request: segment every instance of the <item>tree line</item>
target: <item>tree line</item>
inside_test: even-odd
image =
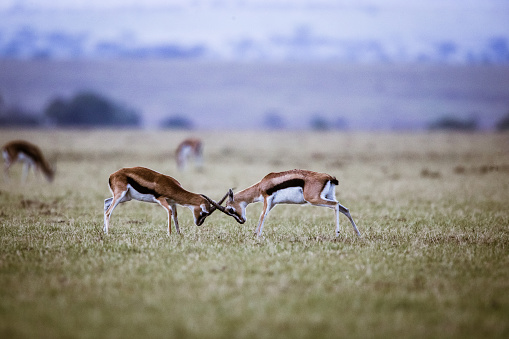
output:
[[[15,127],[15,126],[24,127],[50,126],[69,127],[136,127],[141,125],[141,117],[135,110],[119,104],[104,96],[91,92],[82,92],[67,100],[59,97],[54,99],[46,106],[42,115],[37,115],[23,110],[17,107],[6,107],[0,96],[0,126]]]
[[[4,102],[0,93],[0,127],[37,127],[44,126],[67,127],[141,127],[142,119],[140,115],[136,110],[120,104],[102,95],[92,92],[81,92],[67,100],[60,97],[54,99],[46,106],[42,115],[26,111],[18,107],[8,107]],[[450,116],[444,116],[427,124],[426,129],[433,130],[475,131],[479,129],[479,125],[476,119],[468,119],[464,120]],[[317,113],[311,116],[308,127],[313,130],[348,130],[347,121],[341,117],[331,121]],[[193,121],[184,115],[175,115],[163,119],[160,123],[160,127],[174,129],[192,129],[194,125]],[[263,121],[263,127],[267,129],[280,130],[287,128],[284,119],[275,111],[268,111]],[[509,112],[495,124],[494,128],[499,131],[509,130]]]

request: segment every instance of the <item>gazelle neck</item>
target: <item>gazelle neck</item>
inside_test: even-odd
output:
[[[182,189],[178,199],[173,198],[177,203],[184,206],[186,205],[199,206],[202,204],[206,203],[206,200],[198,194],[193,193],[184,189]]]
[[[237,192],[234,196],[234,200],[237,201],[242,201],[248,204],[261,201],[263,198],[258,184],[249,187],[241,191]]]

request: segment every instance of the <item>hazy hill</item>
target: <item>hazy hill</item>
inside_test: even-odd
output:
[[[0,60],[0,93],[4,98],[6,105],[27,107],[30,111],[41,112],[50,101],[58,96],[68,99],[81,90],[92,90],[103,94],[142,113],[147,126],[157,126],[162,119],[171,116],[185,116],[191,119],[198,128],[261,128],[268,118],[278,116],[286,128],[307,128],[315,117],[324,119],[334,124],[343,123],[349,128],[388,129],[423,128],[427,123],[445,115],[478,119],[482,127],[491,127],[509,111],[509,66],[494,65],[474,66],[456,66],[415,64],[401,65],[360,65],[328,63],[248,63],[160,60],[38,61]]]

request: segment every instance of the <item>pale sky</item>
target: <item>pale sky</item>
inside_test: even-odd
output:
[[[467,55],[476,54],[480,55],[493,38],[509,40],[509,0],[362,0],[358,1],[334,0],[147,0],[1,0],[0,5],[0,43],[8,43],[13,37],[29,28],[35,33],[42,45],[46,36],[63,33],[77,39],[84,39],[85,51],[94,49],[99,44],[118,43],[136,47],[174,44],[184,46],[206,46],[210,57],[232,59],[241,57],[254,59],[261,58],[284,59],[293,54],[301,54],[305,57],[322,59],[333,58],[344,59],[349,57],[345,49],[354,50],[372,46],[374,42],[381,45],[384,53],[399,61],[410,61],[421,55],[436,53],[437,45],[454,42],[458,61],[463,63]],[[297,50],[293,47],[284,45],[299,43],[298,39],[309,39],[326,44],[312,46],[312,50]],[[370,61],[370,54],[365,52],[360,61]],[[245,49],[239,54],[239,47]]]

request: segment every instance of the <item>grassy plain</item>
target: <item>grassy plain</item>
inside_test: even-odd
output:
[[[0,131],[0,143],[19,137],[35,142],[57,163],[57,177],[52,185],[32,175],[24,186],[18,186],[21,167],[13,168],[11,181],[0,184],[0,338],[122,338],[139,337],[162,338],[327,338],[338,337],[361,338],[400,337],[427,338],[509,338],[509,134],[395,134],[286,132],[257,134],[253,132],[205,133],[205,171],[178,173],[173,160],[173,150],[186,133],[135,131]],[[273,210],[265,226],[263,240],[252,236],[262,205],[248,206],[248,222],[242,226],[218,211],[200,227],[194,226],[190,211],[179,208],[182,236],[166,236],[164,210],[156,205],[132,202],[119,206],[113,214],[109,236],[102,233],[103,200],[109,196],[108,175],[121,167],[143,165],[176,177],[186,188],[219,199],[229,187],[245,188],[271,171],[299,168],[327,172],[338,177],[337,199],[350,209],[363,236],[357,239],[347,219],[342,217],[343,234],[335,239],[333,211],[321,208],[280,205]]]

